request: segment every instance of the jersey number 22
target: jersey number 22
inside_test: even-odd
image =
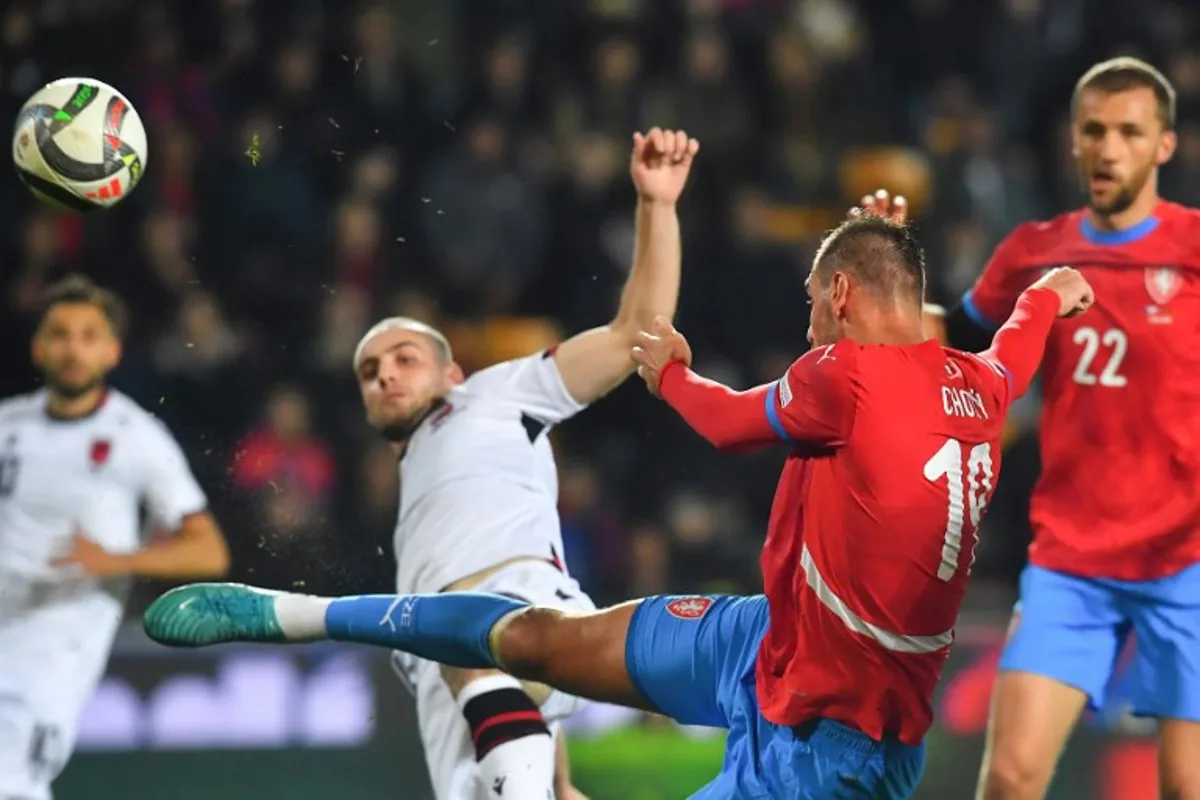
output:
[[[950,581],[957,572],[961,556],[963,531],[968,522],[972,539],[970,550],[973,560],[974,547],[978,539],[978,528],[994,486],[994,475],[991,445],[985,442],[972,446],[966,456],[966,467],[964,475],[964,443],[949,438],[924,466],[924,477],[935,484],[945,477],[948,493],[948,513],[937,576],[941,581]]]

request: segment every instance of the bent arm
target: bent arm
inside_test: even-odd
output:
[[[681,267],[680,226],[675,204],[639,199],[636,214],[636,231],[633,264],[622,294],[616,314],[609,324],[579,334],[562,343],[555,351],[554,358],[568,392],[578,402],[586,405],[598,400],[625,380],[636,368],[631,356],[637,332],[649,329],[656,316],[673,317],[679,290]]]
[[[228,572],[230,560],[228,548],[221,530],[210,512],[202,511],[184,517],[175,535],[166,540],[155,542],[127,556],[129,573],[143,577],[163,579],[202,578],[221,577]]]
[[[1013,399],[1022,396],[1028,389],[1042,361],[1047,338],[1059,311],[1061,301],[1057,293],[1051,289],[1037,288],[1024,291],[1009,318],[994,336],[991,347],[980,355],[998,365],[1008,373]]]
[[[766,384],[741,392],[733,390],[717,382],[701,377],[681,362],[672,362],[663,370],[659,387],[661,396],[684,420],[697,433],[718,448],[744,450],[778,442],[787,437],[776,414],[773,418],[776,383]]]

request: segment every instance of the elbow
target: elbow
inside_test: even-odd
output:
[[[722,451],[735,451],[739,449],[743,443],[735,438],[727,436],[705,436],[706,440],[716,449]]]
[[[733,431],[721,430],[697,430],[700,436],[714,448],[721,451],[738,451],[745,443],[744,437]]]
[[[642,320],[635,315],[622,313],[609,322],[607,327],[611,335],[624,347],[631,349],[637,342],[637,337],[639,333],[650,330],[653,322],[653,318]]]

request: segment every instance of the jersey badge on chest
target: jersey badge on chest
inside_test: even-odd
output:
[[[1173,319],[1170,314],[1165,308],[1181,289],[1183,281],[1181,275],[1172,267],[1148,267],[1145,271],[1145,287],[1152,302],[1145,307],[1148,321],[1152,324],[1163,325],[1172,323]]]
[[[100,469],[108,462],[111,455],[112,445],[111,441],[104,439],[97,439],[92,442],[89,452],[89,460],[92,471],[96,471]]]

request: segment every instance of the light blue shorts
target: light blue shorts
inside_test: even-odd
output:
[[[694,794],[691,800],[838,800],[869,797],[878,800],[903,800],[911,795],[924,772],[925,745],[913,747],[894,740],[877,741],[856,730],[829,719],[815,719],[794,727],[776,726],[762,717],[756,697],[755,670],[758,648],[770,622],[766,598],[712,595],[686,598],[665,596],[645,598],[633,616],[627,636],[626,663],[632,681],[646,700],[663,713],[684,724],[725,728],[729,731],[723,768],[715,780]]]
[[[1122,694],[1128,698],[1134,714],[1200,722],[1200,563],[1173,575],[1150,581],[1140,582],[1078,577],[1029,565],[1021,575],[1018,625],[1001,658],[999,670],[1028,672],[1045,676],[1085,692],[1093,709],[1101,708],[1116,662],[1132,632],[1136,649],[1129,664],[1129,682]]]

